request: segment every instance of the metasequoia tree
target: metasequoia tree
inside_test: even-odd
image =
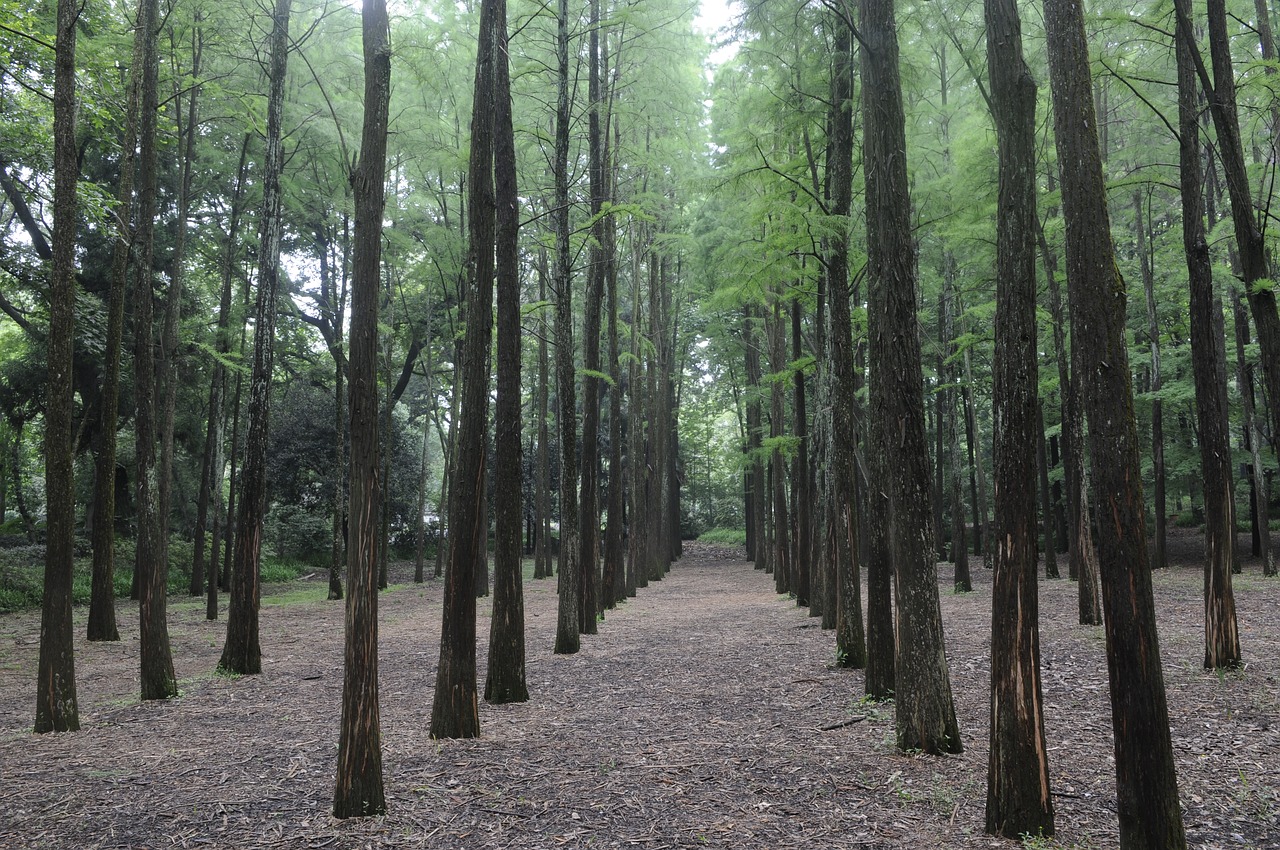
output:
[[[34,731],[38,733],[79,730],[79,721],[75,674],[71,602],[75,509],[73,457],[73,351],[76,291],[75,262],[77,207],[76,194],[77,172],[75,57],[79,8],[74,0],[58,0],[56,24],[54,98],[54,224],[49,294],[48,369],[48,400],[45,412],[45,473],[47,516],[47,532]]]
[[[852,208],[853,112],[853,63],[851,21],[842,15],[832,14],[833,51],[828,172],[832,215],[837,218],[827,263],[830,322],[830,438],[831,480],[835,496],[828,539],[833,545],[836,568],[835,583],[837,660],[840,665],[861,670],[868,662],[862,622],[857,503],[855,490],[857,478],[855,418],[856,379],[850,299],[848,218]]]
[[[555,366],[560,429],[560,529],[557,633],[554,652],[571,655],[580,649],[579,604],[581,563],[578,549],[577,450],[576,406],[569,215],[568,155],[570,138],[568,0],[558,0],[556,48],[558,74],[553,156],[554,196],[552,215],[555,260],[552,279],[555,301]]]
[[[1140,464],[1125,327],[1126,291],[1115,262],[1092,92],[1082,6],[1070,0],[1045,0],[1044,6],[1058,160],[1061,182],[1075,371],[1079,379],[1081,411],[1087,415],[1092,482],[1104,521],[1098,524],[1098,543],[1112,707],[1120,834],[1122,849],[1186,847],[1177,789],[1148,558]]]
[[[267,508],[266,468],[281,245],[283,232],[281,174],[283,167],[282,119],[288,54],[291,0],[276,0],[272,13],[272,27],[269,39],[267,122],[262,170],[263,196],[259,226],[253,362],[250,384],[249,418],[235,532],[227,636],[218,668],[241,674],[261,673],[261,650],[259,640],[260,566],[264,519]]]
[[[1015,0],[986,0],[985,8],[991,104],[997,135],[999,163],[994,384],[995,427],[994,458],[994,568],[992,602],[990,749],[987,780],[986,831],[1012,838],[1025,834],[1052,835],[1054,828],[1053,802],[1050,793],[1039,663],[1036,528],[1036,454],[1038,419],[1036,337],[1035,222],[1035,119],[1036,85],[1023,59],[1020,21]]]
[[[1205,511],[1204,540],[1205,651],[1204,666],[1212,670],[1240,665],[1241,653],[1231,577],[1235,543],[1235,511],[1231,450],[1228,429],[1225,352],[1220,350],[1222,338],[1214,313],[1221,310],[1214,298],[1212,267],[1205,232],[1197,95],[1193,51],[1198,49],[1180,26],[1175,46],[1178,67],[1180,172],[1183,215],[1183,236],[1190,287],[1191,346]],[[1178,0],[1177,9],[1180,18],[1189,19],[1189,0]]]
[[[364,114],[360,156],[350,174],[355,210],[349,368],[351,440],[350,465],[351,496],[350,507],[343,694],[333,812],[337,818],[383,814],[386,810],[382,771],[378,685],[378,641],[376,564],[379,504],[379,435],[376,363],[382,225],[385,202],[385,173],[391,69],[390,28],[385,0],[365,0],[361,8],[365,70]]]
[[[497,378],[494,505],[495,522],[494,593],[489,649],[489,662],[484,697],[490,703],[524,702],[529,698],[525,676],[525,648],[521,535],[522,531],[521,362],[520,293],[518,244],[519,216],[509,65],[506,0],[493,0],[495,21],[494,78],[494,173],[496,210],[497,340]]]
[[[153,331],[155,254],[155,223],[158,212],[158,163],[157,146],[158,70],[157,35],[159,23],[158,0],[142,0],[139,7],[137,38],[142,38],[139,131],[138,214],[135,234],[138,256],[135,272],[134,315],[135,355],[135,403],[137,534],[135,580],[139,593],[141,693],[143,699],[162,699],[177,695],[177,684],[173,666],[167,626],[167,558],[161,539],[165,526],[159,514],[156,462],[156,387]]]
[[[884,453],[889,471],[888,480],[891,547],[896,583],[897,644],[895,689],[896,741],[898,749],[956,753],[962,750],[946,662],[934,556],[930,476],[924,426],[920,346],[916,330],[916,282],[904,123],[893,0],[862,0],[860,27],[863,48],[862,75],[869,278],[872,294],[869,306],[872,416],[879,422],[881,442],[872,449]]]
[[[445,577],[444,612],[430,733],[435,738],[471,738],[479,735],[476,659],[476,587],[478,561],[487,557],[487,514],[485,492],[495,251],[496,208],[494,190],[495,64],[498,60],[498,2],[483,0],[480,13],[468,173],[468,237],[466,315],[461,364],[459,416],[449,494],[449,559]]]

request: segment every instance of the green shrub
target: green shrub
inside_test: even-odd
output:
[[[697,538],[699,542],[734,545],[746,545],[746,533],[744,529],[721,528],[714,528],[703,533]]]

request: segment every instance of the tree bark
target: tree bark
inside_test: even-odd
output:
[[[528,701],[525,671],[525,632],[522,578],[523,474],[521,400],[521,330],[518,240],[519,222],[515,148],[509,74],[506,0],[492,0],[495,6],[494,95],[494,160],[496,217],[497,332],[497,394],[495,414],[496,463],[493,504],[495,523],[494,586],[488,669],[484,698],[492,704]]]
[[[167,563],[161,538],[164,527],[157,505],[155,363],[153,332],[154,293],[155,223],[158,215],[157,192],[158,173],[157,160],[158,58],[156,42],[159,24],[158,0],[142,0],[139,13],[139,37],[143,38],[140,96],[137,242],[139,254],[135,280],[135,375],[136,493],[138,524],[136,578],[139,590],[141,694],[143,699],[164,699],[178,694],[167,627]]]
[[[496,218],[493,163],[496,93],[495,67],[498,55],[498,10],[495,0],[483,0],[479,27],[468,174],[468,242],[465,334],[462,343],[459,420],[449,495],[449,559],[445,577],[444,614],[430,733],[433,738],[472,738],[480,735],[476,664],[476,586],[479,561],[487,558],[487,510],[485,499]]]
[[[1214,299],[1212,266],[1205,232],[1203,186],[1193,51],[1199,49],[1184,37],[1178,37],[1176,48],[1178,57],[1180,169],[1184,247],[1189,274],[1191,343],[1201,467],[1205,501],[1205,558],[1204,569],[1205,645],[1204,666],[1208,669],[1234,668],[1242,662],[1231,576],[1235,543],[1235,506],[1228,418],[1225,353],[1220,353],[1221,334],[1217,326],[1222,314]],[[1178,0],[1179,15],[1190,16],[1190,0]]]
[[[881,423],[881,446],[892,472],[889,477],[890,531],[896,583],[896,607],[898,631],[895,691],[897,749],[937,753],[962,751],[947,669],[936,575],[927,447],[924,430],[920,345],[916,330],[916,279],[910,217],[909,187],[905,157],[906,143],[893,0],[863,0],[860,27],[863,40],[862,84],[865,132],[864,153],[871,301],[872,416]]]
[[[1046,0],[1044,10],[1064,215],[1075,372],[1080,382],[1080,402],[1088,418],[1093,484],[1106,521],[1099,523],[1099,556],[1106,616],[1105,630],[1112,703],[1121,848],[1185,848],[1186,844],[1177,790],[1148,559],[1138,443],[1126,343],[1125,288],[1115,262],[1090,85],[1090,68],[1081,6],[1068,0]]]
[[[260,565],[264,519],[266,512],[266,467],[280,256],[283,227],[280,179],[283,168],[282,117],[289,42],[290,0],[276,0],[272,14],[268,108],[263,170],[263,198],[258,255],[258,290],[255,302],[254,358],[250,384],[249,419],[244,465],[240,475],[240,491],[235,538],[226,642],[219,663],[220,669],[241,674],[261,673],[261,651],[259,639]]]
[[[1036,535],[1036,452],[1038,424],[1038,369],[1036,339],[1036,190],[1035,83],[1023,59],[1020,21],[1015,0],[985,0],[985,10],[992,111],[997,132],[1000,179],[997,218],[997,300],[993,395],[995,412],[994,471],[994,563],[992,607],[990,747],[987,780],[986,832],[1007,837],[1051,835],[1055,828],[1049,781],[1039,654]]]
[[[1148,226],[1145,220],[1141,193],[1136,189],[1133,194],[1138,251],[1146,302],[1148,343],[1151,357],[1150,376],[1150,391],[1154,397],[1152,403],[1151,426],[1155,527],[1152,549],[1152,569],[1167,568],[1167,508],[1163,421],[1163,401],[1159,396],[1163,381],[1161,363],[1160,334],[1155,300],[1153,263],[1148,247]]]
[[[580,581],[579,540],[576,407],[570,243],[568,178],[569,122],[568,0],[557,0],[557,105],[555,126],[553,227],[555,232],[555,271],[553,280],[556,302],[556,365],[561,441],[560,508],[561,518],[558,614],[555,650],[556,654],[574,654],[580,649],[579,608]]]
[[[34,731],[38,733],[79,730],[71,602],[75,509],[73,423],[74,402],[73,359],[76,290],[75,255],[77,236],[77,175],[75,61],[79,10],[74,0],[59,0],[57,7],[54,67],[54,211],[47,347],[48,397],[45,413],[45,468],[47,532]]]
[[[378,505],[379,432],[376,363],[381,244],[385,194],[386,150],[391,71],[390,27],[385,0],[364,0],[361,13],[365,72],[364,111],[360,155],[350,175],[355,211],[351,324],[349,414],[352,428],[350,462],[351,500],[348,563],[349,590],[345,613],[344,682],[333,812],[337,819],[386,813],[382,768],[378,675],[378,637],[376,568]]]

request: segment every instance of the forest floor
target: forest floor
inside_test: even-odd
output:
[[[1017,848],[983,834],[988,725],[990,573],[974,563],[975,592],[952,594],[950,564],[938,565],[952,684],[966,752],[945,758],[895,753],[892,704],[862,703],[862,673],[834,668],[833,638],[734,551],[691,544],[668,575],[607,616],[575,656],[554,656],[555,581],[526,581],[529,703],[481,707],[482,738],[435,742],[428,733],[440,628],[442,582],[395,585],[380,596],[382,734],[389,815],[341,823],[330,816],[342,680],[343,605],[324,601],[324,575],[269,589],[261,610],[264,675],[232,679],[214,674],[226,621],[205,622],[202,602],[170,599],[170,631],[181,696],[163,703],[139,703],[137,618],[132,603],[119,603],[122,642],[76,645],[81,732],[31,735],[39,612],[0,616],[0,848],[566,848]],[[1155,576],[1164,665],[1184,816],[1192,845],[1203,848],[1280,848],[1280,581],[1261,579],[1258,563],[1248,562],[1235,584],[1245,668],[1227,674],[1204,672],[1199,536],[1179,531],[1173,549],[1175,567]],[[1110,848],[1117,844],[1111,729],[1102,629],[1076,626],[1075,584],[1041,581],[1044,693],[1058,838],[1024,840],[1023,847]],[[480,685],[483,690],[489,601],[480,600]],[[392,578],[408,582],[410,565],[399,564]],[[85,611],[76,610],[76,633],[83,636]]]

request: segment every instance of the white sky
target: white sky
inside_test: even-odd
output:
[[[730,24],[741,12],[739,0],[700,0],[699,12],[695,20],[695,26],[714,40],[724,39],[724,34],[718,31]],[[738,48],[735,42],[713,51],[710,58],[711,65],[717,66],[732,58]]]

